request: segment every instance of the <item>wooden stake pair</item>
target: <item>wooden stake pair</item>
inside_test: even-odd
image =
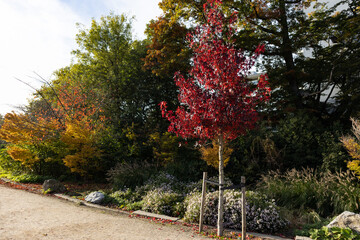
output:
[[[202,194],[201,201],[200,215],[199,226],[199,232],[203,232],[203,227],[204,213],[206,194],[206,190],[207,186],[206,183],[214,184],[219,186],[219,188],[224,188],[218,183],[217,183],[207,180],[207,172],[203,172]],[[246,194],[245,181],[245,177],[243,176],[241,177],[241,181],[242,199],[242,232],[241,239],[244,240],[246,239],[246,200],[245,196]],[[234,186],[231,186],[227,189],[234,188]]]

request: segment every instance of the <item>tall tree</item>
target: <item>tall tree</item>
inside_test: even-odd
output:
[[[149,40],[139,41],[133,40],[131,34],[131,19],[123,15],[116,15],[112,14],[103,17],[98,21],[93,20],[91,27],[87,29],[82,27],[76,37],[79,48],[73,52],[79,64],[72,66],[72,74],[76,75],[80,72],[85,86],[89,86],[103,98],[103,108],[112,125],[118,130],[126,126],[130,126],[134,123],[140,126],[155,126],[158,119],[159,114],[158,103],[165,98],[166,100],[173,101],[176,91],[173,83],[169,84],[166,74],[159,74],[162,76],[154,76],[159,73],[152,69],[144,68],[144,58],[153,58],[146,55],[148,50],[147,46],[151,44],[158,44],[153,42],[153,37]],[[156,35],[156,30],[149,35]]]
[[[253,52],[257,45],[261,43],[267,45],[262,60],[263,65],[258,67],[260,71],[266,71],[271,79],[271,88],[277,90],[272,93],[272,100],[276,106],[274,108],[277,114],[285,112],[292,112],[305,109],[315,114],[323,120],[332,122],[339,119],[347,122],[350,115],[355,112],[359,102],[357,96],[360,88],[357,84],[359,61],[354,60],[359,56],[358,38],[359,12],[359,0],[340,0],[332,7],[325,3],[315,0],[253,0],[245,1],[223,0],[222,10],[228,14],[236,13],[238,17],[237,24],[236,45],[248,52]],[[186,26],[192,26],[203,23],[205,19],[203,12],[203,4],[206,0],[193,1],[189,0],[164,0],[158,5],[163,9],[164,15],[171,23],[175,22],[182,23],[187,22]]]
[[[122,121],[118,117],[124,110],[124,95],[129,92],[127,85],[131,80],[130,75],[131,75],[130,55],[132,41],[131,32],[131,19],[124,15],[114,15],[112,12],[110,15],[101,17],[100,21],[93,20],[90,29],[82,28],[76,36],[76,40],[79,46],[73,53],[80,64],[84,66],[83,68],[87,77],[87,81],[91,84],[96,87],[103,97],[106,102],[106,106],[107,115],[111,117],[114,122]]]
[[[204,13],[207,21],[196,29],[193,34],[189,34],[190,47],[194,54],[188,79],[179,73],[175,75],[176,84],[179,88],[179,100],[180,104],[175,113],[167,109],[165,101],[160,105],[164,115],[170,122],[169,130],[184,138],[216,139],[219,144],[219,180],[218,235],[223,235],[223,196],[224,176],[224,163],[223,154],[225,141],[234,139],[240,135],[245,134],[246,130],[252,128],[258,119],[256,107],[259,103],[269,99],[269,90],[265,76],[261,76],[256,86],[250,83],[246,78],[256,59],[263,50],[264,46],[259,46],[252,57],[247,58],[241,50],[236,49],[232,38],[236,31],[235,27],[236,15],[226,17],[221,9],[222,0],[209,0],[204,6]]]
[[[144,68],[144,61],[147,51],[147,45],[152,44],[152,40],[134,41],[131,36],[131,20],[123,15],[111,15],[103,17],[98,21],[93,20],[91,28],[82,28],[77,36],[79,48],[73,52],[78,63],[71,66],[70,72],[82,81],[85,88],[89,88],[95,92],[102,101],[100,103],[107,121],[108,133],[103,145],[109,162],[151,159],[151,149],[144,143],[155,131],[165,131],[165,121],[161,117],[158,105],[163,99],[173,103],[176,98],[176,91],[173,81],[169,81],[168,76],[157,76],[149,69]],[[134,142],[138,151],[130,151],[131,158],[125,153],[130,142]],[[135,133],[136,138],[131,141],[127,137],[128,128]]]

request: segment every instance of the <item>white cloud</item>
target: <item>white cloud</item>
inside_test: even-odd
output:
[[[82,20],[66,5],[56,0],[0,0],[0,18],[1,28],[3,33],[0,39],[0,52],[1,56],[0,61],[0,113],[3,114],[13,109],[11,105],[27,104],[26,99],[30,97],[32,90],[14,78],[18,78],[30,83],[35,86],[40,86],[38,82],[28,76],[35,76],[34,71],[48,80],[53,71],[70,63],[70,53],[75,45],[74,37],[77,31],[74,23]]]

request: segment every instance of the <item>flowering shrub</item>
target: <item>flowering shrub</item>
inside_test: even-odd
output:
[[[198,222],[199,220],[200,209],[201,201],[201,193],[196,191],[194,191],[185,198],[184,201],[185,213],[183,219],[186,222]]]
[[[154,176],[153,176],[150,178],[145,182],[145,186],[151,187],[151,189],[156,188],[161,188],[165,191],[172,191],[178,181],[177,180],[174,176],[165,172],[161,172]]]
[[[147,192],[156,188],[160,188],[164,191],[170,191],[175,192],[184,196],[184,197],[193,192],[197,191],[201,191],[202,187],[202,179],[198,181],[194,182],[183,182],[179,181],[176,177],[168,173],[164,172],[161,172],[156,175],[154,175],[145,182],[143,186],[138,186],[135,191],[141,195],[146,195]],[[216,191],[219,187],[212,185],[208,184],[207,189],[210,191]],[[231,180],[225,177],[224,181],[226,186],[232,185]],[[218,176],[213,177],[207,179],[214,182],[218,182]]]
[[[118,205],[124,205],[124,206],[134,202],[137,202],[141,200],[141,196],[135,192],[130,189],[125,189],[127,190],[119,190],[110,194],[109,196],[113,198]]]
[[[166,191],[165,192],[163,188],[159,188],[149,191],[143,199],[143,210],[148,211],[153,213],[169,215],[170,216],[179,216],[179,214],[176,207],[178,203],[182,201],[182,196],[179,194],[172,191]]]
[[[133,207],[155,213],[179,217],[183,217],[186,222],[198,222],[200,213],[201,189],[202,180],[197,182],[185,183],[179,181],[173,176],[167,173],[162,172],[146,181],[145,185],[136,188],[135,191],[128,190],[118,191],[110,195],[117,201],[118,205],[126,207]],[[249,190],[246,194],[247,228],[252,231],[261,232],[275,232],[287,226],[287,222],[280,217],[278,208],[273,200],[269,200],[266,196]],[[226,190],[224,193],[224,227],[236,229],[241,229],[241,192],[234,190]],[[209,185],[208,189],[211,192],[207,194],[204,216],[205,224],[214,225],[217,223],[218,193],[216,186]],[[213,177],[208,179],[217,183],[217,177]],[[227,179],[225,181],[226,185],[232,185],[231,181]],[[134,206],[130,205],[135,202]]]
[[[261,195],[254,192],[248,191],[246,194],[246,213],[247,228],[252,231],[261,232],[275,232],[287,226],[287,221],[281,218],[277,207],[274,201],[267,199],[265,195]],[[241,229],[241,192],[233,190],[226,190],[224,193],[224,227],[237,229]],[[184,204],[186,208],[184,220],[188,222],[198,222],[200,211],[201,192],[194,192],[185,199]],[[218,191],[214,192],[208,193],[205,202],[204,218],[205,224],[216,225],[217,221]]]
[[[201,190],[201,184],[202,180],[198,182],[193,182],[187,183],[179,181],[176,177],[168,173],[164,172],[160,172],[159,174],[153,176],[149,179],[146,181],[144,185],[136,188],[136,191],[143,195],[144,195],[149,191],[156,188],[161,189],[166,192],[167,191],[175,192],[184,196],[193,191],[194,189]]]
[[[186,194],[186,195],[190,194],[194,192],[202,191],[202,184],[203,180],[202,179],[196,182],[183,183],[179,183],[177,184],[182,184],[182,192]],[[213,185],[211,184],[207,184],[207,190],[211,192],[214,191],[218,190],[218,186]],[[225,176],[224,181],[225,186],[229,186],[234,184],[232,182],[229,178],[226,177]],[[214,182],[218,182],[219,180],[218,176],[214,176],[207,179],[208,180]]]

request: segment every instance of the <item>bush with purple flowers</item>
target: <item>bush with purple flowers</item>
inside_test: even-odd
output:
[[[273,200],[269,200],[266,196],[250,191],[246,192],[246,208],[247,216],[246,214],[247,228],[251,231],[271,233],[284,228],[288,225],[288,222],[280,216],[278,208]],[[236,229],[241,229],[241,192],[233,190],[226,190],[224,193],[224,227]],[[193,192],[184,201],[186,209],[184,217],[184,220],[188,222],[198,222],[199,218],[201,196],[200,192]],[[204,215],[205,224],[216,225],[217,221],[218,191],[207,193]]]

